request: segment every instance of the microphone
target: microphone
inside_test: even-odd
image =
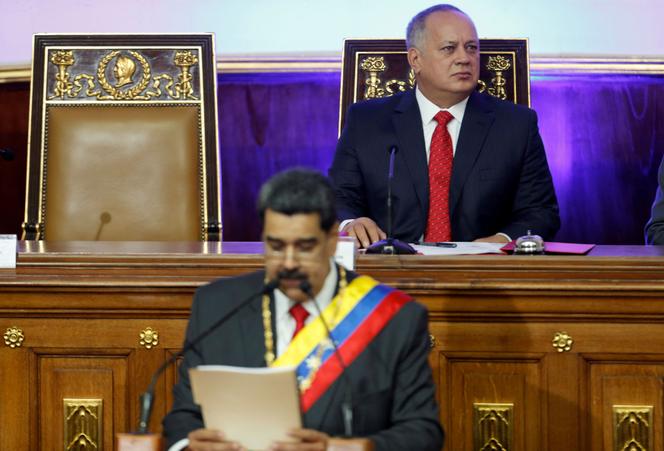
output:
[[[14,151],[8,148],[3,148],[5,149],[0,148],[0,157],[5,160],[7,161],[11,161],[14,159],[15,155]]]
[[[415,254],[416,250],[409,244],[393,238],[392,221],[393,211],[392,184],[394,176],[394,164],[395,156],[398,150],[397,145],[391,145],[390,150],[389,165],[387,183],[387,239],[378,241],[366,248],[366,253],[371,254],[385,254],[392,255],[399,254],[404,255]]]
[[[352,426],[353,420],[352,386],[347,373],[347,367],[340,353],[336,343],[331,334],[330,329],[322,314],[320,307],[317,302],[313,293],[311,285],[308,278],[302,280],[299,286],[300,290],[304,292],[310,299],[314,305],[328,337],[332,343],[334,350],[336,356],[342,369],[341,373],[341,377],[344,383],[346,389],[344,402],[342,404],[342,415],[344,426],[344,435],[347,437],[353,437],[353,430]]]
[[[270,293],[277,288],[280,282],[280,278],[278,276],[266,284],[260,291],[253,293],[238,304],[197,336],[191,341],[185,343],[182,349],[164,362],[154,373],[150,384],[147,389],[140,397],[140,413],[137,434],[147,434],[154,398],[154,390],[158,379],[166,368],[172,364],[180,357],[193,348],[205,338],[252,301],[255,297]]]

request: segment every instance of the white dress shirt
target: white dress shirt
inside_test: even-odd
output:
[[[423,95],[417,86],[415,89],[416,100],[420,111],[423,130],[427,162],[429,161],[430,149],[432,136],[437,125],[437,121],[433,117],[440,111],[449,111],[454,118],[446,125],[452,139],[453,149],[453,154],[455,153],[461,125],[469,97],[454,105],[446,109],[441,109]],[[339,226],[340,232],[349,223],[355,219],[347,219],[341,222]]]
[[[280,356],[287,348],[290,342],[296,327],[296,321],[289,312],[290,308],[296,303],[279,290],[275,290],[274,294],[275,306],[276,346],[276,356]],[[337,267],[333,260],[330,263],[330,270],[327,275],[322,288],[315,298],[318,305],[322,312],[329,305],[335,293],[337,285]],[[309,314],[305,321],[305,326],[319,316],[318,312],[312,300],[307,300],[301,304],[306,309]]]
[[[447,129],[451,137],[453,146],[453,154],[455,154],[461,126],[465,112],[469,97],[450,107],[442,109],[425,97],[417,87],[416,90],[416,98],[421,115],[423,130],[427,161],[429,161],[431,141],[433,134],[438,123],[434,118],[437,113],[441,111],[448,111],[454,118],[447,123]]]

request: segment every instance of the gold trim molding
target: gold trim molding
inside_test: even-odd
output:
[[[653,406],[618,405],[614,405],[612,409],[613,417],[613,451],[629,451],[633,450],[652,451],[654,444]]]
[[[473,406],[473,449],[482,451],[486,450],[505,451],[512,451],[513,436],[514,406],[512,403],[474,403]]]
[[[103,417],[102,415],[103,399],[80,399],[64,398],[63,402],[64,446],[64,451],[74,450],[78,451],[87,450],[98,450],[103,449],[103,437],[102,433]]]
[[[530,57],[530,64],[531,75],[547,74],[560,72],[565,73],[629,74],[642,75],[664,75],[664,58],[643,58],[639,59],[621,58],[570,58]],[[311,57],[271,57],[257,56],[248,57],[219,58],[216,63],[217,71],[223,73],[318,72],[339,72],[341,68],[341,56]],[[30,80],[30,68],[27,64],[20,66],[12,66],[0,67],[0,83],[25,82]]]

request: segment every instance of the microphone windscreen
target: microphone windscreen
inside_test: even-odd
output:
[[[313,298],[312,287],[308,279],[305,279],[300,282],[299,288],[305,293],[309,296]]]

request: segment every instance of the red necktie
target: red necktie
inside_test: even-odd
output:
[[[299,303],[295,303],[290,309],[289,312],[295,320],[296,324],[295,330],[293,334],[292,339],[296,336],[305,325],[305,322],[310,313]]]
[[[432,137],[430,149],[429,166],[429,207],[427,225],[424,240],[428,242],[451,241],[451,229],[449,213],[449,192],[453,159],[453,149],[452,140],[447,128],[447,123],[454,118],[448,111],[439,111],[434,118],[438,123]]]

